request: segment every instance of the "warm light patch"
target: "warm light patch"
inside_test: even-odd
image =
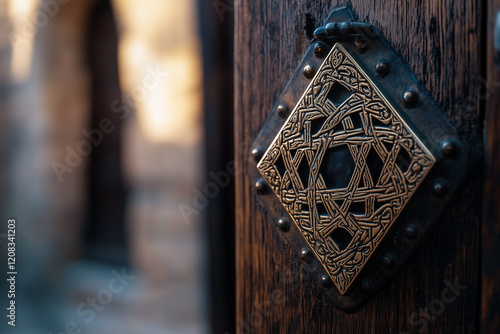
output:
[[[7,35],[12,45],[11,75],[13,82],[22,82],[28,78],[31,68],[31,61],[32,57],[34,40],[38,27],[45,22],[41,19],[37,20],[36,11],[39,0],[9,0],[8,14],[9,18],[12,23],[12,31]]]
[[[148,91],[146,98],[142,101],[136,101],[139,123],[144,132],[149,139],[156,142],[172,142],[191,143],[196,142],[200,139],[199,118],[201,104],[197,84],[200,80],[200,69],[195,57],[187,57],[183,52],[179,52],[177,57],[170,57],[165,65],[167,76],[164,82],[155,89]]]
[[[155,5],[147,6],[128,0],[115,0],[114,2],[122,34],[119,47],[120,79],[124,93],[133,95],[141,131],[148,140],[157,143],[171,143],[193,145],[201,139],[201,101],[202,69],[199,42],[193,22],[196,13],[191,2],[165,1],[154,1]]]

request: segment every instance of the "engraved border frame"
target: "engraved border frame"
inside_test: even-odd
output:
[[[355,281],[359,274],[377,250],[380,244],[383,243],[388,232],[406,206],[411,203],[414,193],[418,191],[419,186],[424,182],[431,169],[436,164],[436,159],[430,151],[401,116],[394,106],[390,103],[382,92],[378,89],[376,85],[355,60],[340,43],[335,43],[324,60],[296,105],[287,118],[285,122],[272,142],[267,149],[263,157],[257,165],[257,168],[265,179],[264,171],[261,166],[263,161],[279,140],[279,135],[291,121],[292,117],[297,113],[300,107],[300,103],[311,91],[316,84],[329,60],[333,55],[336,48],[349,60],[356,69],[368,82],[373,90],[378,95],[385,105],[405,127],[409,132],[411,136],[428,157],[431,161],[430,165],[422,172],[420,181],[417,183],[416,188],[410,192],[407,200],[397,212],[389,224],[387,228],[380,237],[379,241],[375,244],[371,252],[363,262],[357,272],[344,289],[342,290],[337,286],[341,295],[344,295]],[[327,264],[320,260],[320,256],[313,245],[306,238],[306,241],[332,280],[335,280],[331,275]],[[300,230],[299,222],[292,216],[291,217],[298,229]]]

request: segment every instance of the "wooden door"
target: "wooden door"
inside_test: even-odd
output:
[[[300,62],[313,36],[314,29],[322,24],[334,8],[345,3],[340,1],[272,0],[235,1],[234,20],[235,102],[234,106],[235,158],[237,167],[235,196],[236,298],[236,333],[446,333],[499,332],[498,301],[499,267],[494,251],[498,246],[499,235],[498,186],[498,133],[499,125],[495,110],[498,106],[494,81],[500,76],[492,58],[495,11],[500,5],[499,1],[461,0],[430,0],[416,1],[398,0],[376,1],[352,0],[352,7],[362,21],[372,24],[379,29],[407,63],[416,76],[442,108],[452,127],[457,130],[473,162],[464,184],[432,232],[393,280],[369,299],[356,312],[346,313],[335,308],[311,273],[305,269],[297,254],[277,231],[276,222],[268,220],[267,209],[256,199],[255,184],[248,162],[253,142],[272,110],[273,105]],[[488,160],[488,190],[483,202],[483,124],[485,112],[487,116]],[[455,298],[441,302],[450,289],[455,292]],[[482,221],[482,206],[488,211]]]

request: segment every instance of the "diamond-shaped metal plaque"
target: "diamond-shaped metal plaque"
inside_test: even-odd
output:
[[[301,264],[291,259],[290,265],[297,270],[304,267],[310,274],[302,276],[305,284],[315,277],[322,288],[310,287],[315,296],[325,293],[334,307],[347,312],[355,311],[366,299],[385,286],[433,231],[448,205],[459,192],[475,154],[451,125],[444,112],[411,70],[407,63],[376,28],[358,20],[354,11],[348,7],[337,7],[318,29],[297,68],[275,102],[273,109],[248,152],[248,181],[255,184],[254,195],[261,207],[269,227],[274,227],[280,240],[301,259]]]
[[[337,42],[328,54],[312,81],[263,157],[257,167],[297,226],[342,295],[346,293],[437,160],[433,155],[344,47]]]

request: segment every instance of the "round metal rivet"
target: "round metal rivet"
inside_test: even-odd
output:
[[[440,197],[444,195],[446,191],[446,187],[443,181],[438,181],[434,184],[433,189],[433,191],[435,195],[440,196]]]
[[[330,277],[326,274],[325,274],[320,277],[320,283],[323,287],[328,289],[329,288],[331,287],[333,282],[332,281]]]
[[[314,44],[314,52],[317,57],[322,58],[325,56],[327,47],[327,44],[323,42],[319,41]]]
[[[263,152],[261,148],[259,147],[255,148],[254,148],[251,153],[253,157],[256,162],[260,161],[263,155]]]
[[[306,65],[303,70],[303,73],[305,77],[310,79],[315,76],[314,75],[316,71],[314,67],[310,65]]]
[[[283,104],[279,104],[281,105],[278,105],[277,110],[278,114],[282,117],[286,117],[288,113],[289,109],[287,105]]]
[[[403,102],[405,106],[410,108],[415,106],[418,103],[419,99],[418,93],[410,89],[410,90],[405,91],[403,97]]]
[[[390,66],[389,62],[385,61],[381,61],[377,63],[376,68],[376,72],[381,76],[386,76],[390,71]]]
[[[310,261],[312,256],[312,253],[310,249],[305,248],[301,250],[300,254],[300,258],[305,261]]]
[[[363,36],[359,36],[355,41],[355,45],[359,52],[363,53],[364,52],[368,49],[369,44],[369,40],[368,38]]]
[[[456,146],[455,142],[454,142],[450,140],[446,140],[441,143],[441,150],[443,154],[444,155],[450,157],[455,155],[457,150],[457,146]]]
[[[411,224],[407,226],[405,230],[406,236],[410,239],[415,239],[418,235],[418,229],[415,225]]]
[[[387,267],[392,267],[394,264],[394,256],[392,254],[388,254],[384,256],[382,260],[383,264]]]
[[[283,218],[280,218],[277,223],[278,226],[281,230],[285,232],[289,231],[290,227],[289,221]]]
[[[257,191],[259,194],[263,194],[267,192],[267,186],[266,182],[262,179],[261,179],[257,181],[255,186]]]

